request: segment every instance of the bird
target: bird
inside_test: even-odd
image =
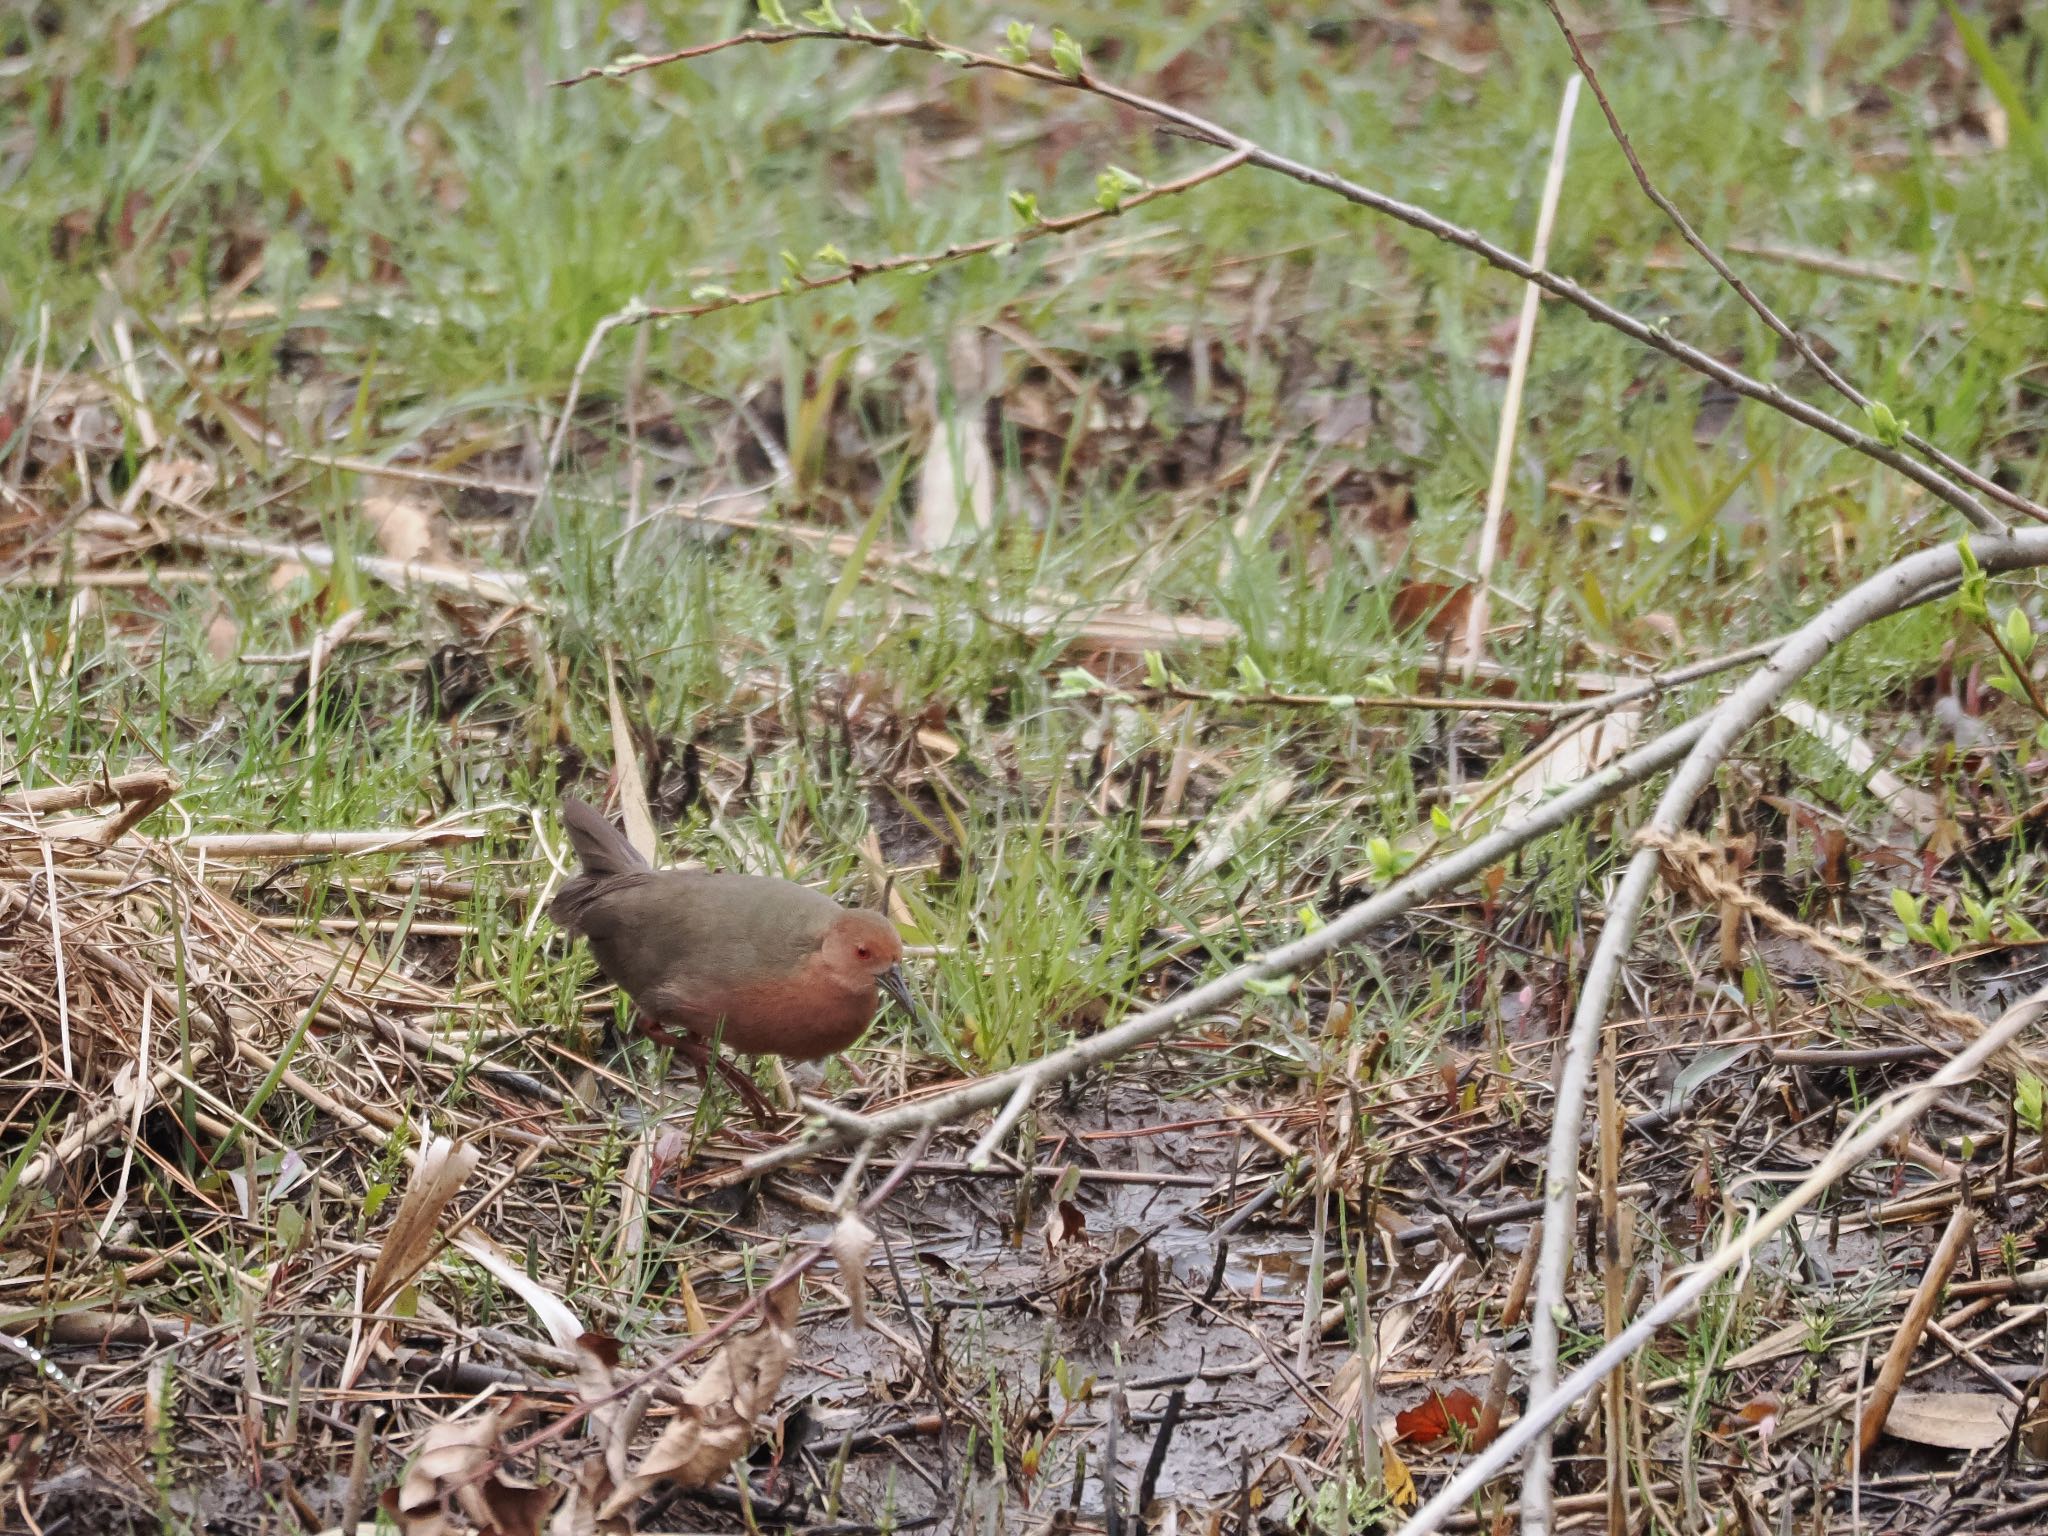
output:
[[[884,992],[914,1018],[921,1014],[901,969],[902,941],[891,921],[876,911],[847,907],[808,886],[776,878],[655,868],[594,807],[572,796],[562,802],[563,823],[581,867],[551,901],[547,914],[560,929],[585,939],[601,973],[633,1000],[643,1034],[678,1051],[708,1086],[707,1067],[714,1064],[761,1119],[769,1108],[752,1081],[716,1055],[719,1042],[738,1051],[809,1061],[842,1053],[867,1032]]]

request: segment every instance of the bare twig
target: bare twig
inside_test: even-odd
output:
[[[1237,1000],[1256,982],[1297,974],[1444,890],[1472,877],[1527,843],[1554,830],[1666,767],[1686,751],[1704,727],[1704,720],[1682,724],[1549,800],[1529,815],[1404,876],[1314,932],[1269,951],[1227,973],[1102,1032],[1006,1072],[972,1080],[939,1095],[866,1117],[837,1111],[803,1137],[747,1162],[726,1177],[730,1183],[750,1178],[838,1146],[921,1132],[1018,1099],[1020,1093],[1044,1091],[1089,1069],[1117,1059]]]
[[[1063,216],[1040,216],[1014,233],[954,244],[937,251],[900,254],[867,262],[845,259],[837,271],[817,277],[794,276],[780,285],[737,293],[722,293],[685,305],[656,306],[636,300],[598,321],[581,352],[543,464],[542,493],[552,479],[589,369],[611,331],[656,320],[695,318],[858,282],[866,278],[904,271],[918,272],[1052,236],[1065,235],[1114,218],[1150,202],[1180,194],[1238,168],[1250,158],[1248,150],[1234,150],[1210,164],[1175,180],[1141,188],[1109,205]]]
[[[1933,1316],[1949,1277],[1974,1229],[1976,1210],[1965,1201],[1955,1207],[1883,1361],[1858,1425],[1857,1438],[1862,1453],[1867,1455],[1880,1437],[1914,1354]]]
[[[1829,253],[1759,242],[1731,241],[1728,247],[1736,253],[1827,275],[1901,288],[1916,288],[1952,297],[2010,306],[2034,314],[2048,314],[2048,298],[2029,296],[2005,298],[1982,293],[1974,284],[1930,278],[1868,261],[1859,261]]]
[[[1385,215],[1477,256],[1502,271],[1536,285],[1636,341],[1891,468],[1954,509],[1981,532],[2004,532],[2004,524],[1975,496],[1947,476],[1773,384],[1760,380],[1673,336],[1664,325],[1648,323],[1610,305],[1576,283],[1538,267],[1477,233],[1431,212],[1322,169],[1274,152],[1197,114],[1108,81],[1083,68],[1070,75],[1048,66],[977,52],[927,34],[849,32],[812,26],[773,30],[754,29],[681,50],[593,68],[557,84],[570,85],[594,78],[617,78],[738,47],[817,41],[913,51],[939,56],[961,68],[994,70],[1048,86],[1095,95],[1179,128],[1188,135],[1242,155],[1245,161]]]
[[[1802,333],[1779,317],[1696,231],[1679,208],[1651,180],[1611,104],[1590,61],[1555,0],[1544,0],[1570,51],[1577,68],[1591,90],[1643,193],[1672,223],[1686,242],[1771,330],[1790,346],[1827,384],[1865,412],[1873,411],[1873,402],[1826,361]],[[1900,422],[1899,439],[1940,466],[1958,480],[2015,511],[2041,521],[2048,521],[2048,510],[1981,475]]]
[[[1463,680],[1469,684],[1481,654],[1488,618],[1491,579],[1510,480],[1524,387],[1533,345],[1541,291],[1533,283],[1526,286],[1503,397],[1493,466],[1478,549],[1475,586],[1469,601],[1463,644]],[[1530,255],[1532,265],[1544,267],[1562,187],[1572,127],[1579,95],[1577,77],[1568,80],[1560,108]]]

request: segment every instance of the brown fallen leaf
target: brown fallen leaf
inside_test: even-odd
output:
[[[684,1393],[685,1401],[670,1424],[597,1513],[606,1520],[628,1508],[656,1483],[668,1482],[687,1490],[707,1487],[718,1481],[749,1447],[759,1418],[771,1407],[794,1350],[799,1287],[789,1283],[766,1296],[757,1328],[728,1342]]]
[[[1998,1394],[1986,1392],[1923,1392],[1900,1391],[1882,1427],[1887,1436],[1941,1449],[1983,1452],[2003,1445],[2011,1432],[2018,1406]]]
[[[241,627],[230,609],[223,603],[216,601],[206,621],[204,642],[207,653],[218,664],[225,664],[235,661],[241,650]]]
[[[548,1536],[626,1536],[632,1527],[624,1516],[603,1516],[599,1511],[615,1490],[614,1480],[603,1456],[593,1454],[583,1458],[568,1475],[557,1482],[562,1492],[547,1525]]]
[[[856,1211],[849,1211],[837,1224],[830,1242],[832,1256],[839,1269],[842,1283],[847,1293],[851,1320],[856,1328],[866,1328],[866,1268],[877,1241],[877,1234]]]
[[[1470,610],[1475,589],[1470,585],[1454,585],[1417,580],[1412,580],[1403,584],[1394,594],[1389,605],[1390,616],[1397,631],[1422,625],[1427,639],[1439,642],[1456,637],[1464,626]]]
[[[455,1529],[454,1518],[458,1511],[473,1527],[507,1536],[539,1536],[541,1524],[555,1500],[556,1492],[508,1480],[501,1471],[484,1470],[500,1455],[506,1434],[527,1416],[529,1406],[515,1401],[496,1411],[434,1425],[422,1437],[412,1463],[398,1487],[385,1493],[383,1503],[404,1536],[438,1536]]]
[[[437,509],[421,498],[398,495],[370,494],[362,499],[361,512],[383,554],[390,559],[405,564],[426,560],[440,561],[449,558],[450,550],[438,524]]]

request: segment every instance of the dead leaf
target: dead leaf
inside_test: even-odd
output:
[[[1987,1392],[1925,1392],[1900,1391],[1882,1427],[1886,1435],[1935,1448],[1965,1451],[1983,1451],[2003,1446],[2012,1429],[2019,1406],[2002,1396]]]
[[[1211,833],[1200,835],[1201,850],[1188,866],[1187,879],[1198,879],[1224,865],[1237,855],[1245,839],[1291,798],[1296,782],[1293,774],[1278,772],[1269,777]]]
[[[391,1228],[385,1235],[365,1283],[364,1310],[375,1313],[425,1266],[437,1247],[436,1234],[442,1216],[477,1165],[481,1154],[476,1147],[443,1136],[434,1138],[420,1156],[419,1163],[409,1179]]]
[[[657,840],[635,740],[625,715],[614,672],[607,666],[608,703],[616,779],[625,834],[632,845],[651,866],[657,860]]]
[[[1460,1386],[1445,1393],[1433,1389],[1423,1402],[1396,1414],[1395,1423],[1398,1440],[1426,1445],[1435,1443],[1449,1437],[1454,1428],[1468,1433],[1477,1426],[1483,1413],[1482,1401]]]
[[[1555,791],[1578,784],[1635,744],[1644,718],[1640,710],[1618,709],[1607,715],[1564,726],[1501,775],[1488,781],[1473,803],[1453,818],[1458,829],[1470,829],[1483,813],[1497,826],[1535,809]],[[1403,834],[1396,844],[1404,852],[1421,854],[1436,840],[1435,828],[1426,823]]]
[[[514,1402],[497,1411],[435,1424],[423,1435],[410,1467],[396,1490],[387,1491],[383,1502],[405,1536],[437,1536],[451,1529],[451,1517],[458,1509],[474,1526],[512,1536],[536,1536],[554,1497],[554,1491],[517,1483],[484,1469],[501,1454],[505,1435],[527,1416],[527,1406]]]
[[[952,336],[946,366],[952,396],[949,410],[943,402],[939,369],[929,359],[919,369],[926,399],[931,402],[932,427],[920,473],[910,533],[913,549],[929,552],[955,543],[966,532],[978,533],[994,525],[995,469],[982,427],[992,370],[980,330],[970,327]],[[962,513],[966,513],[967,529],[962,528]]]
[[[1821,834],[1819,841],[1819,879],[1830,892],[1839,894],[1847,890],[1849,877],[1847,834],[1841,828],[1829,828]]]
[[[830,1241],[830,1249],[848,1296],[851,1319],[855,1327],[864,1329],[867,1325],[865,1299],[867,1265],[878,1236],[857,1212],[850,1211],[838,1222]]]
[[[217,664],[225,664],[235,661],[241,650],[241,627],[226,604],[216,602],[206,622],[204,644],[208,654]]]
[[[1085,1240],[1087,1228],[1085,1214],[1073,1200],[1061,1199],[1047,1220],[1044,1232],[1045,1245],[1049,1254],[1057,1253],[1063,1247]]]
[[[684,1393],[685,1403],[633,1472],[598,1510],[599,1518],[610,1518],[627,1508],[656,1483],[669,1482],[687,1490],[707,1487],[718,1481],[749,1447],[758,1421],[772,1405],[794,1348],[799,1287],[788,1283],[764,1299],[760,1324],[754,1331],[730,1340]]]
[[[521,1297],[540,1320],[557,1347],[571,1350],[586,1331],[584,1325],[562,1299],[538,1280],[528,1274],[524,1266],[513,1262],[478,1231],[471,1227],[452,1238],[452,1246],[485,1268],[502,1284]]]
[[[1470,584],[1454,586],[1447,584],[1415,580],[1403,584],[1395,593],[1390,604],[1390,616],[1397,631],[1422,626],[1429,640],[1440,642],[1456,637],[1465,625],[1473,599],[1474,589]]]
[[[400,495],[370,494],[361,501],[361,513],[372,532],[380,551],[388,558],[403,564],[448,558],[450,551],[440,527],[436,507],[420,498]]]
[[[1404,1511],[1414,1508],[1418,1501],[1418,1492],[1412,1474],[1392,1443],[1383,1440],[1380,1445],[1380,1459],[1383,1483],[1388,1500],[1398,1509]]]
[[[603,1456],[593,1454],[583,1458],[568,1476],[559,1480],[558,1485],[562,1491],[548,1524],[548,1536],[627,1536],[631,1525],[625,1517],[602,1517],[599,1511],[614,1492],[615,1482]]]
[[[927,552],[950,546],[960,536],[961,513],[966,512],[970,528],[978,533],[993,523],[994,467],[978,421],[961,421],[957,415],[952,424],[936,422],[919,475],[916,504],[910,530],[912,548]]]

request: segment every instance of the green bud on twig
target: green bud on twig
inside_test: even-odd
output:
[[[1051,56],[1054,65],[1062,75],[1071,80],[1079,79],[1084,72],[1085,60],[1081,49],[1071,36],[1061,29],[1055,27],[1052,32]]]

